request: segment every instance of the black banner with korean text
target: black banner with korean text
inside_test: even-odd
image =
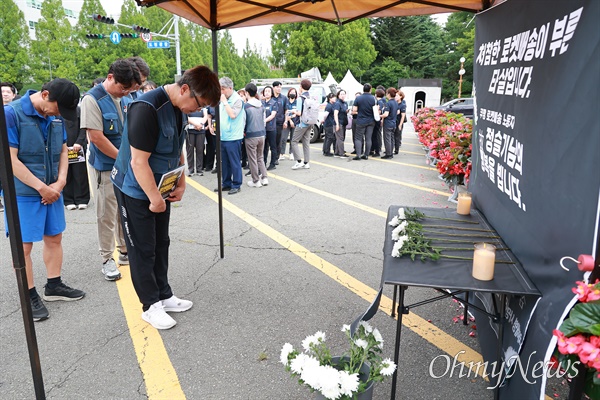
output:
[[[504,356],[506,361],[518,354],[521,366],[512,369],[500,392],[501,398],[543,398],[547,370],[535,370],[534,365],[547,361],[552,334],[573,296],[571,289],[582,276],[574,264],[569,272],[562,270],[558,262],[564,255],[577,258],[579,254],[595,254],[595,246],[600,185],[599,163],[600,159],[600,31],[598,27],[600,0],[509,0],[477,16],[474,79],[476,105],[473,141],[473,170],[469,187],[475,203],[517,257],[543,296],[538,303],[526,298],[512,298],[507,303],[504,336]],[[479,313],[478,329],[484,360],[495,361],[496,325]],[[492,307],[492,297],[478,296],[485,307]]]

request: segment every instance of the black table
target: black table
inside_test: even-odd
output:
[[[449,236],[428,232],[424,234],[429,238],[443,238],[496,244],[497,249],[494,279],[490,281],[480,281],[472,277],[472,261],[441,258],[436,261],[422,261],[417,257],[414,262],[406,255],[398,258],[390,256],[395,242],[391,238],[393,227],[388,223],[398,212],[399,206],[390,206],[387,217],[384,247],[384,259],[381,286],[375,301],[360,319],[370,319],[377,310],[384,284],[394,285],[394,305],[396,301],[396,293],[399,288],[397,325],[394,355],[394,361],[398,366],[403,314],[407,314],[411,308],[444,298],[453,297],[465,306],[465,318],[468,307],[473,307],[488,315],[500,325],[497,350],[497,359],[502,356],[503,325],[506,295],[521,295],[541,297],[541,294],[530,279],[517,259],[500,238],[490,238],[484,236],[499,236],[486,220],[483,215],[476,210],[471,210],[471,216],[459,216],[454,209],[424,208],[414,208],[428,216],[479,222],[475,224],[429,218],[417,222],[424,225],[443,225],[449,227],[440,229],[426,228],[427,230],[466,236]],[[417,303],[409,305],[404,304],[404,295],[409,286],[432,288],[441,291],[442,295]],[[486,292],[500,295],[500,301],[494,304],[494,312],[490,313],[469,302],[469,292]],[[442,254],[473,258],[473,249],[462,251],[443,251]],[[461,243],[442,243],[435,242],[433,246],[472,248],[473,244]],[[391,398],[395,399],[398,367],[393,376]],[[493,232],[480,232],[456,228],[471,228],[489,230]],[[465,298],[457,296],[465,292]],[[495,389],[495,399],[498,395],[498,389]]]

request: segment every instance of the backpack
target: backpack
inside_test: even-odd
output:
[[[314,99],[310,97],[301,96],[303,100],[302,108],[302,112],[300,118],[301,122],[306,125],[313,125],[318,123],[319,107],[319,103]]]

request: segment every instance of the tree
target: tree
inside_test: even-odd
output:
[[[0,14],[0,81],[13,83],[20,90],[24,83],[30,83],[29,56],[28,52],[30,44],[30,39],[28,29],[23,14],[12,0],[0,0],[0,8],[2,11]]]
[[[267,60],[263,58],[259,52],[256,48],[251,49],[248,40],[246,40],[246,46],[243,51],[243,55],[242,57],[247,68],[249,72],[250,78],[258,78],[271,77],[271,71],[268,64]]]
[[[413,78],[415,76],[415,72],[410,71],[408,67],[404,66],[391,58],[388,58],[382,63],[370,69],[363,77],[363,82],[370,82],[373,86],[382,85],[386,87],[397,87],[399,79]]]
[[[376,51],[370,39],[369,25],[368,20],[362,19],[346,25],[338,26],[320,21],[279,25],[273,28],[271,35],[273,52],[273,60],[278,65],[282,65],[285,73],[289,76],[296,76],[301,72],[316,66],[324,72],[329,70],[336,79],[341,79],[349,68],[357,76],[361,76],[376,58]]]
[[[100,0],[84,0],[74,32],[74,40],[80,45],[76,51],[76,62],[78,73],[75,83],[84,91],[92,87],[93,79],[106,77],[110,65],[116,57],[115,52],[115,47],[108,38],[110,31],[114,29],[114,26],[101,23],[95,21],[91,18],[91,14],[98,13],[105,16],[105,12],[101,4]],[[86,38],[86,34],[101,34],[105,35],[105,39],[90,39]]]
[[[465,73],[463,79],[461,97],[466,97],[470,96],[472,91],[475,26],[473,19],[473,14],[465,12],[451,14],[448,19],[444,28],[443,38],[445,47],[445,51],[443,59],[443,73],[439,76],[443,78],[442,99],[449,100],[458,96],[458,84],[460,65],[460,58],[464,57],[466,60],[464,64]]]
[[[39,67],[32,71],[34,76],[38,82],[45,82],[58,77],[72,80],[76,80],[78,72],[75,60],[76,56],[76,45],[71,39],[73,30],[64,12],[62,0],[47,0],[43,2],[41,10],[41,16],[36,28],[36,40],[33,41],[32,48],[32,55],[37,58]]]

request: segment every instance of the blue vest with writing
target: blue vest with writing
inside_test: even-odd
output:
[[[64,132],[63,120],[59,119],[55,119],[50,123],[47,139],[44,141],[44,135],[36,117],[31,117],[25,114],[22,109],[22,105],[20,101],[14,101],[7,105],[14,109],[19,129],[19,141],[18,158],[35,176],[47,185],[54,183],[58,178],[58,167],[63,146]],[[16,195],[21,196],[40,196],[39,192],[33,188],[25,184],[15,177],[14,179],[15,183]]]
[[[165,90],[161,86],[160,90],[153,90],[144,94],[132,103],[131,107],[135,107],[137,103],[147,103],[156,110],[159,127],[159,135],[157,143],[148,160],[150,166],[154,174],[155,181],[157,186],[163,174],[178,167],[180,163],[180,157],[184,141],[185,131],[177,126],[175,111]],[[137,181],[131,167],[131,150],[128,137],[128,129],[125,125],[122,144],[111,174],[111,180],[123,193],[131,197],[142,200],[148,200],[147,196]]]
[[[118,149],[120,148],[123,129],[123,125],[119,117],[119,113],[115,104],[111,96],[107,93],[102,84],[98,84],[86,93],[94,97],[102,113],[103,128],[103,132],[107,139]],[[90,143],[89,150],[89,162],[96,170],[103,171],[111,171],[115,160],[101,152],[93,143]],[[126,115],[127,106],[132,100],[128,97],[123,97],[121,100],[122,113]]]

